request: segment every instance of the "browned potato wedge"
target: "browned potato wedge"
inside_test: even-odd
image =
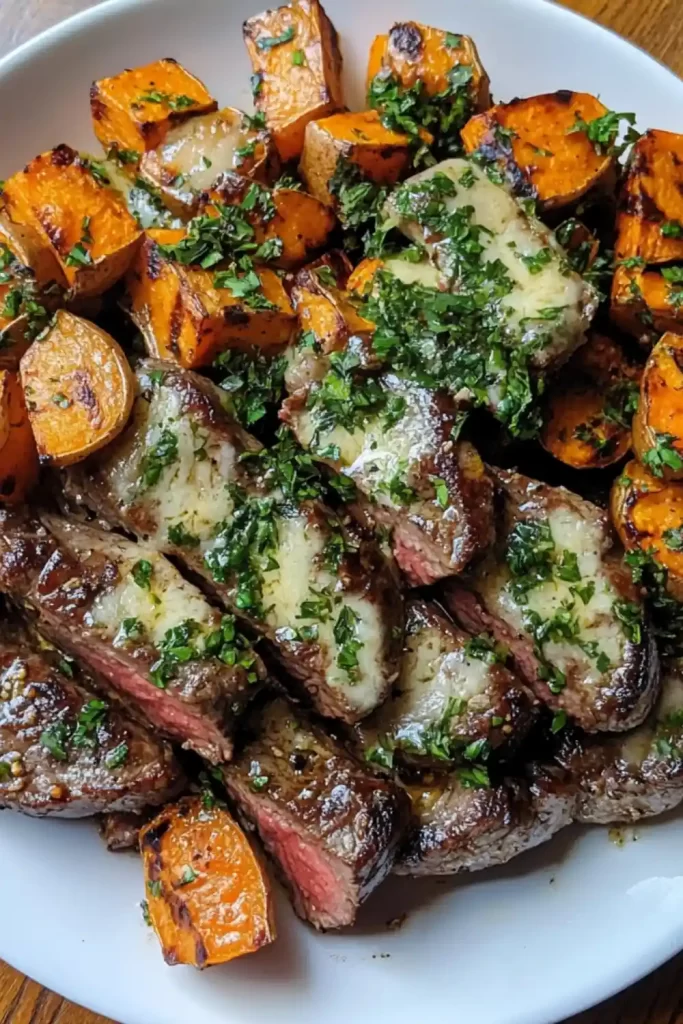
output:
[[[631,447],[631,420],[638,402],[640,370],[628,361],[619,345],[605,336],[592,334],[585,345],[576,353],[549,385],[545,403],[544,424],[540,437],[543,447],[563,463],[577,469],[594,469],[611,465],[624,457]]]
[[[28,417],[23,391],[17,374],[6,370],[0,370],[0,503],[15,503],[23,501],[37,480],[38,474],[38,461],[35,443]]]
[[[668,571],[667,587],[678,600],[683,600],[683,483],[674,481],[669,482],[652,475],[637,461],[633,460],[627,464],[622,474],[616,479],[611,492],[610,506],[613,523],[626,550],[640,549],[653,555]]]
[[[589,192],[612,192],[616,184],[616,159],[613,154],[592,142],[584,130],[576,130],[578,125],[588,124],[605,116],[609,110],[599,100],[588,94],[562,90],[555,93],[540,95],[496,105],[489,110],[472,118],[461,132],[467,153],[479,152],[484,158],[495,161],[516,192],[537,198],[542,210],[556,209],[575,203]]]
[[[14,222],[34,229],[58,259],[72,295],[81,298],[101,295],[111,287],[127,270],[139,246],[142,234],[119,194],[99,181],[89,161],[67,146],[62,145],[37,157],[4,183],[3,196],[6,210]]]
[[[338,113],[324,119],[311,121],[307,126],[299,170],[309,192],[327,205],[335,205],[336,201],[329,187],[329,183],[334,174],[340,159],[356,165],[365,178],[381,184],[394,184],[410,170],[412,158],[411,139],[407,136],[384,127],[376,110],[356,113]]]
[[[633,422],[633,446],[635,455],[647,470],[654,475],[668,480],[683,478],[683,336],[667,332],[654,347],[646,363],[641,382],[641,391],[639,407]]]
[[[310,259],[325,246],[336,223],[336,218],[332,210],[318,199],[297,189],[282,188],[270,191],[263,189],[260,194],[260,200],[251,205],[247,216],[255,232],[255,240],[258,244],[279,238],[281,244],[281,253],[270,261],[271,265],[283,269],[294,270]],[[220,204],[231,206],[244,203],[250,189],[250,182],[241,175],[230,173],[225,175],[212,191],[206,196],[203,205],[205,213],[216,213]]]
[[[204,270],[199,267],[186,266],[162,256],[159,244],[176,244],[183,236],[183,231],[162,230],[149,233],[126,280],[127,296],[131,317],[142,332],[149,354],[178,363],[187,368],[209,365],[220,352],[231,347],[247,349],[251,346],[275,350],[289,343],[296,326],[296,317],[280,278],[273,270],[263,266],[254,271],[254,288],[240,297],[234,295],[228,285],[216,287],[221,269]]]
[[[95,81],[91,87],[90,98],[94,132],[106,151],[113,148],[126,155],[126,162],[134,163],[141,152],[155,149],[174,125],[192,116],[216,110],[217,104],[201,81],[187,71],[175,60],[167,58],[133,69],[128,69],[116,76]]]
[[[217,112],[191,118],[172,128],[158,147],[144,154],[140,164],[140,176],[154,187],[159,189],[164,203],[173,213],[182,218],[189,218],[197,212],[201,194],[210,190],[224,172],[236,171],[246,177],[267,183],[277,176],[278,162],[270,134],[258,126],[253,119],[234,108],[225,108]]]
[[[283,163],[298,158],[302,151],[306,125],[315,118],[325,117],[344,107],[341,79],[342,59],[336,31],[318,0],[294,0],[291,4],[268,10],[245,21],[243,34],[254,72],[252,80],[255,106],[263,113]]]
[[[246,954],[255,952],[274,941],[276,936],[273,902],[269,880],[247,837],[225,808],[215,805],[208,807],[201,797],[189,797],[167,807],[141,830],[140,839],[146,885],[146,899],[150,921],[161,943],[167,964],[189,964],[199,968],[220,964]]]
[[[134,377],[124,354],[115,340],[95,325],[64,310],[56,313],[48,332],[32,345],[21,359],[20,370],[31,425],[41,459],[58,466],[64,466],[80,461],[112,440],[125,426],[132,408],[135,386]]]

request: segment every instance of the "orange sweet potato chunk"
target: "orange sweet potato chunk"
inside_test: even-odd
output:
[[[344,350],[352,336],[365,343],[369,349],[371,336],[374,331],[374,324],[361,316],[353,303],[351,293],[338,284],[333,284],[319,277],[315,268],[306,267],[297,274],[292,291],[292,300],[299,319],[300,329],[305,332],[311,331],[324,353]]]
[[[329,189],[329,182],[335,171],[340,158],[355,164],[366,178],[381,184],[394,184],[410,170],[412,157],[411,142],[408,136],[388,129],[382,125],[378,111],[366,111],[358,113],[339,113],[321,120],[311,121],[306,128],[304,146],[299,169],[308,190],[322,202],[333,206],[336,201]]]
[[[17,503],[24,500],[36,482],[38,475],[38,460],[35,442],[29,420],[21,382],[17,374],[7,370],[0,370],[0,503]]]
[[[653,348],[647,360],[642,378],[639,408],[633,423],[633,446],[636,457],[656,475],[668,479],[683,479],[683,335],[668,332],[662,337]]]
[[[146,899],[150,921],[160,941],[166,962],[171,965],[188,964],[201,968],[223,963],[246,954],[255,952],[274,941],[276,935],[273,900],[269,880],[247,837],[226,809],[219,806],[205,807],[201,797],[187,797],[167,807],[141,830],[140,843],[146,886]]]
[[[93,174],[89,161],[67,146],[61,145],[39,156],[5,182],[3,193],[6,211],[14,222],[34,228],[56,256],[73,297],[88,297],[102,295],[125,273],[140,244],[142,233],[117,192],[103,184]]]
[[[588,94],[562,90],[554,93],[513,100],[507,104],[499,104],[471,119],[462,130],[462,139],[468,154],[477,151],[497,162],[505,175],[519,190],[537,198],[542,210],[552,210],[574,203],[591,191],[612,191],[616,182],[616,161],[613,155],[599,151],[584,131],[572,131],[578,120],[588,123],[604,116],[609,111],[599,100]]]
[[[116,76],[95,81],[90,89],[90,104],[95,134],[107,153],[112,148],[122,151],[142,153],[156,148],[172,126],[192,116],[216,110],[217,104],[201,81],[187,71],[175,60],[166,58],[138,68],[125,70]]]
[[[646,346],[651,345],[656,336],[667,331],[678,332],[683,330],[683,296],[680,285],[664,277],[666,273],[676,273],[676,268],[659,268],[644,269],[617,265],[613,280],[611,299],[610,317],[619,328],[632,335]]]
[[[285,162],[298,158],[303,148],[305,127],[310,121],[330,115],[344,107],[341,79],[342,59],[336,31],[318,0],[294,0],[291,4],[265,11],[244,22],[243,35],[254,71],[253,89],[256,108],[265,114],[267,126],[272,133],[281,158]]]
[[[647,266],[683,260],[683,134],[652,130],[644,134],[634,147],[627,178],[624,185],[617,224],[618,235],[615,250],[617,260],[637,259]]]
[[[58,466],[66,466],[82,460],[111,441],[126,425],[134,400],[134,377],[124,353],[112,337],[95,325],[64,310],[58,310],[46,334],[33,343],[21,359],[20,372],[32,429],[41,458]]]
[[[145,240],[126,280],[127,294],[131,316],[142,333],[150,355],[176,362],[188,369],[209,365],[220,352],[230,347],[278,349],[290,341],[296,325],[295,314],[279,276],[267,267],[258,268],[257,275],[260,280],[259,298],[273,304],[273,308],[258,308],[256,304],[250,305],[248,296],[244,298],[235,297],[228,287],[215,287],[216,276],[222,268],[205,269],[182,265],[164,257],[157,244],[173,244],[179,240],[177,232],[156,232]]]
[[[470,66],[473,71],[470,87],[473,109],[478,112],[487,109],[491,103],[489,78],[482,64],[473,40],[468,36],[449,32],[411,21],[394,24],[388,34],[376,36],[371,46],[367,74],[368,91],[375,76],[381,73],[395,75],[403,86],[409,88],[418,81],[422,82],[428,95],[433,96],[444,91],[449,84],[449,74],[460,65]]]
[[[356,293],[360,295],[365,295],[370,291],[374,278],[377,272],[383,265],[383,260],[376,258],[366,258],[359,263],[354,269],[348,279],[347,286],[348,290]]]

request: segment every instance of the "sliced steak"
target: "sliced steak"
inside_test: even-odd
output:
[[[466,786],[455,776],[445,777],[436,784],[408,786],[416,820],[394,869],[397,874],[423,875],[440,875],[479,870],[505,863],[520,854],[548,840],[557,832],[571,823],[574,803],[573,792],[561,775],[557,779],[550,770],[538,768],[530,782],[511,779],[493,787],[473,788]]]
[[[411,585],[427,585],[461,571],[493,541],[493,485],[475,448],[468,442],[453,441],[452,434],[459,412],[453,399],[387,373],[372,379],[374,388],[381,397],[379,412],[367,414],[366,422],[351,429],[340,423],[330,423],[330,413],[318,397],[334,385],[362,389],[363,380],[342,381],[339,372],[331,366],[321,380],[287,398],[279,416],[292,428],[303,447],[355,484],[360,493],[359,512],[369,512],[377,524],[391,530],[393,554]]]
[[[368,760],[390,767],[395,763],[421,768],[444,768],[450,764],[486,760],[491,751],[509,752],[522,741],[535,717],[533,694],[504,666],[504,656],[488,636],[473,638],[454,625],[438,605],[417,599],[409,599],[406,610],[406,641],[399,677],[388,700],[375,712],[356,727],[356,734]]]
[[[664,665],[661,697],[646,722],[630,733],[607,737],[586,736],[573,729],[561,741],[557,760],[569,772],[578,792],[575,816],[581,822],[603,824],[636,822],[642,818],[658,815],[679,805],[683,800],[683,674],[680,666],[672,662]]]
[[[233,618],[222,618],[195,587],[185,581],[171,563],[149,546],[139,545],[121,537],[49,515],[37,520],[22,512],[0,511],[0,589],[32,611],[42,632],[75,657],[162,732],[213,761],[229,759],[232,752],[231,732],[236,718],[254,694],[264,670],[251,648],[235,629]]]
[[[264,707],[256,724],[257,736],[224,771],[225,783],[243,818],[254,825],[290,892],[296,913],[319,929],[337,928],[354,923],[359,906],[390,870],[410,817],[408,798],[396,783],[374,775],[349,756],[333,739],[280,698]]]
[[[4,628],[0,640],[0,806],[39,816],[85,817],[106,811],[133,811],[162,803],[175,796],[184,778],[170,746],[102,700],[95,698],[65,672],[73,673],[74,669],[54,652],[42,649],[22,635],[19,643],[16,638],[17,628]]]
[[[140,830],[152,815],[148,813],[111,812],[103,815],[100,820],[100,833],[105,844],[110,852],[117,852],[132,849],[138,849]]]
[[[659,692],[659,659],[653,635],[646,620],[642,600],[621,560],[606,513],[564,488],[554,488],[509,471],[494,471],[502,509],[497,547],[462,581],[448,582],[443,593],[448,608],[466,629],[489,631],[511,650],[518,669],[540,699],[555,711],[564,711],[586,731],[624,731],[639,725],[647,716]]]
[[[257,457],[261,446],[224,412],[220,390],[203,378],[173,366],[147,361],[138,370],[138,394],[131,426],[112,447],[69,473],[69,495],[141,538],[154,549],[176,556],[230,609],[268,640],[278,660],[294,678],[303,683],[321,714],[356,721],[381,703],[396,675],[402,635],[403,615],[394,572],[376,544],[353,535],[322,502],[300,497],[316,490],[302,474],[299,450],[290,439],[269,456]]]

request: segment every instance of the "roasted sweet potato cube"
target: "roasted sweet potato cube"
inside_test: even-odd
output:
[[[345,350],[352,335],[361,342],[366,342],[365,347],[369,349],[371,336],[374,331],[374,324],[361,316],[353,301],[351,293],[336,284],[332,284],[325,276],[319,276],[315,268],[304,268],[296,276],[291,294],[293,304],[299,319],[301,331],[311,331],[324,353]]]
[[[473,111],[484,111],[491,103],[489,78],[481,63],[475,44],[470,37],[423,25],[413,21],[394,24],[388,34],[376,36],[371,46],[367,74],[368,91],[377,74],[393,74],[405,88],[411,88],[417,81],[422,82],[426,93],[431,96],[441,93],[449,87],[451,73],[460,66],[466,66],[472,69],[470,84]]]
[[[67,146],[61,146],[38,156],[22,171],[15,174],[5,182],[3,193],[6,211],[14,222],[34,228],[57,257],[72,295],[79,298],[101,295],[125,274],[140,244],[142,233],[117,192],[101,183],[93,172],[89,161]]]
[[[160,191],[162,199],[168,208],[179,217],[186,218],[193,216],[198,209],[201,194],[210,190],[224,172],[236,171],[248,178],[267,183],[277,175],[278,162],[270,134],[255,123],[254,119],[234,108],[225,108],[217,112],[191,118],[170,129],[163,141],[157,148],[143,155],[140,165],[140,176]]]
[[[657,335],[667,331],[683,331],[683,269],[678,267],[645,269],[618,265],[613,279],[610,314],[612,320],[619,328],[632,335],[642,343],[648,346],[655,340]]]
[[[267,127],[271,130],[281,158],[285,162],[295,159],[302,153],[306,125],[313,119],[325,117],[344,107],[341,79],[342,59],[336,31],[318,0],[294,0],[291,4],[266,11],[247,20],[242,29],[254,72],[253,89],[256,108],[265,114]]]
[[[164,257],[158,244],[173,244],[178,240],[175,232],[160,232],[146,239],[127,278],[127,294],[132,318],[142,332],[148,352],[154,356],[174,361],[187,368],[209,365],[218,353],[229,347],[276,349],[288,344],[296,325],[296,318],[280,278],[273,270],[264,267],[252,272],[253,288],[247,279],[239,290],[243,297],[234,294],[226,281],[226,273],[231,277],[236,291],[235,274],[182,265]]]
[[[668,331],[654,346],[647,360],[641,382],[639,406],[633,424],[633,450],[638,459],[653,475],[670,480],[683,478],[683,403],[680,398],[683,393],[683,336]]]
[[[259,194],[260,200],[252,204],[250,198],[250,182],[241,175],[230,173],[224,175],[222,179],[206,198],[204,206],[207,213],[216,208],[216,204],[230,206],[247,203],[249,207],[245,212],[255,232],[255,240],[258,244],[279,238],[281,245],[281,252],[270,260],[271,265],[283,269],[296,269],[308,261],[327,244],[329,236],[336,224],[336,217],[331,209],[314,196],[295,189],[262,190]]]
[[[628,174],[624,185],[617,224],[616,259],[636,259],[647,265],[683,261],[683,134],[652,130],[644,134],[634,147]]]
[[[609,337],[592,333],[586,342],[562,368],[559,374],[549,383],[545,401],[544,423],[540,437],[543,447],[561,462],[576,469],[593,469],[611,465],[624,457],[631,446],[631,420],[638,401],[638,383],[641,370],[627,359],[621,347]]]
[[[157,148],[173,125],[192,116],[216,110],[217,104],[201,81],[187,71],[175,60],[167,58],[138,68],[125,70],[118,75],[96,81],[91,85],[90,98],[94,132],[107,152],[112,148],[129,153],[141,153]]]
[[[377,111],[366,111],[358,113],[342,113],[320,120],[312,121],[306,128],[304,146],[300,164],[300,173],[310,193],[323,202],[333,206],[337,202],[328,185],[340,159],[355,164],[367,179],[382,184],[394,184],[410,170],[412,157],[411,140],[408,136],[385,128]]]
[[[348,290],[356,293],[360,295],[366,295],[371,289],[373,280],[377,272],[383,265],[383,260],[376,258],[366,258],[355,267],[348,280],[347,285]]]
[[[462,137],[467,153],[477,152],[485,158],[497,162],[504,175],[518,194],[537,198],[543,210],[557,209],[576,202],[590,192],[612,192],[616,183],[616,159],[611,152],[592,142],[584,130],[576,130],[579,126],[602,118],[609,111],[599,100],[588,94],[563,90],[553,93],[512,100],[509,104],[499,104],[471,119],[462,130]]]
[[[38,460],[35,442],[30,424],[22,387],[17,373],[0,369],[0,503],[17,503],[23,501],[38,479]]]

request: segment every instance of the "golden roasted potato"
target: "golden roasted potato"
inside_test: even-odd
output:
[[[22,387],[17,373],[0,369],[0,503],[17,503],[23,501],[38,479],[38,460],[35,443],[29,420]]]
[[[33,228],[58,259],[72,296],[82,298],[100,295],[109,289],[127,270],[141,242],[142,233],[119,195],[113,190],[100,182],[89,161],[67,146],[62,145],[36,157],[25,168],[8,179],[4,184],[3,195],[6,212],[15,223]]]
[[[64,310],[58,310],[46,334],[32,344],[21,360],[20,373],[31,425],[41,459],[58,466],[65,466],[80,461],[112,440],[125,426],[132,408],[135,388],[133,373],[124,354],[115,340],[95,325]]]
[[[254,99],[257,110],[263,113],[283,163],[298,158],[303,148],[305,127],[311,120],[328,116],[344,107],[341,79],[342,59],[336,31],[318,0],[294,0],[291,4],[268,10],[245,21],[243,34],[254,72],[252,80]]]
[[[96,81],[91,86],[90,101],[94,132],[107,153],[112,148],[125,155],[127,163],[136,164],[136,156],[157,148],[174,125],[190,117],[216,110],[217,104],[201,81],[187,71],[175,60],[166,58],[138,68],[125,70],[118,75]]]
[[[249,209],[245,213],[255,232],[255,241],[259,244],[278,239],[281,243],[281,252],[269,260],[270,265],[283,269],[296,269],[309,260],[326,245],[329,237],[336,224],[336,217],[330,208],[311,195],[296,189],[283,188],[270,191],[262,188],[253,204],[249,201],[250,181],[239,175],[232,173],[225,175],[213,190],[205,198],[203,206],[206,213],[216,212],[219,205],[233,206],[247,202]]]
[[[209,365],[218,353],[230,347],[276,349],[288,344],[295,329],[296,318],[280,278],[272,269],[261,267],[243,274],[217,267],[209,270],[184,265],[164,256],[158,245],[174,245],[183,238],[183,231],[150,231],[126,280],[127,295],[131,317],[141,331],[149,354],[176,362],[188,369]]]
[[[367,90],[371,93],[373,82],[377,75],[394,75],[404,88],[410,88],[420,81],[429,97],[446,91],[450,83],[450,77],[454,70],[464,66],[473,69],[469,87],[473,111],[487,110],[491,103],[489,78],[481,63],[475,44],[470,37],[427,26],[413,21],[394,24],[388,34],[376,36],[371,46],[367,74]]]
[[[610,500],[610,510],[615,527],[626,550],[640,549],[653,555],[668,571],[667,588],[679,600],[683,600],[683,483],[675,481],[666,481],[649,473],[641,464],[634,460],[626,464],[623,472],[613,483]]]
[[[619,345],[607,337],[591,333],[585,345],[580,348],[549,384],[545,402],[544,423],[540,437],[543,447],[560,461],[576,469],[592,469],[605,467],[619,461],[627,454],[631,445],[631,420],[638,402],[638,384],[640,370],[628,361]]]
[[[324,119],[311,121],[306,127],[304,144],[299,170],[309,192],[321,201],[331,206],[337,205],[329,186],[340,159],[356,165],[365,178],[380,184],[394,184],[410,170],[412,158],[411,140],[407,135],[395,132],[384,127],[376,110],[356,113],[338,113]]]
[[[646,363],[641,382],[639,407],[633,423],[633,446],[635,455],[651,474],[668,480],[683,478],[683,336],[667,332],[653,348]]]
[[[160,941],[166,962],[171,965],[188,964],[201,968],[223,963],[245,954],[256,952],[276,939],[273,900],[269,880],[247,837],[226,809],[214,804],[207,806],[201,797],[187,797],[165,808],[140,831],[140,847],[143,861],[149,919]]]
[[[487,158],[497,162],[502,172],[519,193],[537,197],[541,209],[547,211],[575,203],[590,192],[611,192],[616,186],[616,158],[611,151],[593,143],[581,126],[604,117],[609,111],[599,100],[588,94],[563,91],[514,100],[507,104],[499,104],[471,119],[462,130],[462,139],[468,153],[479,152]]]
[[[258,126],[254,119],[234,108],[225,108],[217,112],[194,117],[170,129],[158,147],[144,154],[140,164],[140,176],[160,191],[164,203],[173,213],[182,218],[189,218],[198,211],[201,193],[210,191],[224,172],[238,171],[242,176],[267,183],[276,176],[278,167],[277,156],[269,133]]]

